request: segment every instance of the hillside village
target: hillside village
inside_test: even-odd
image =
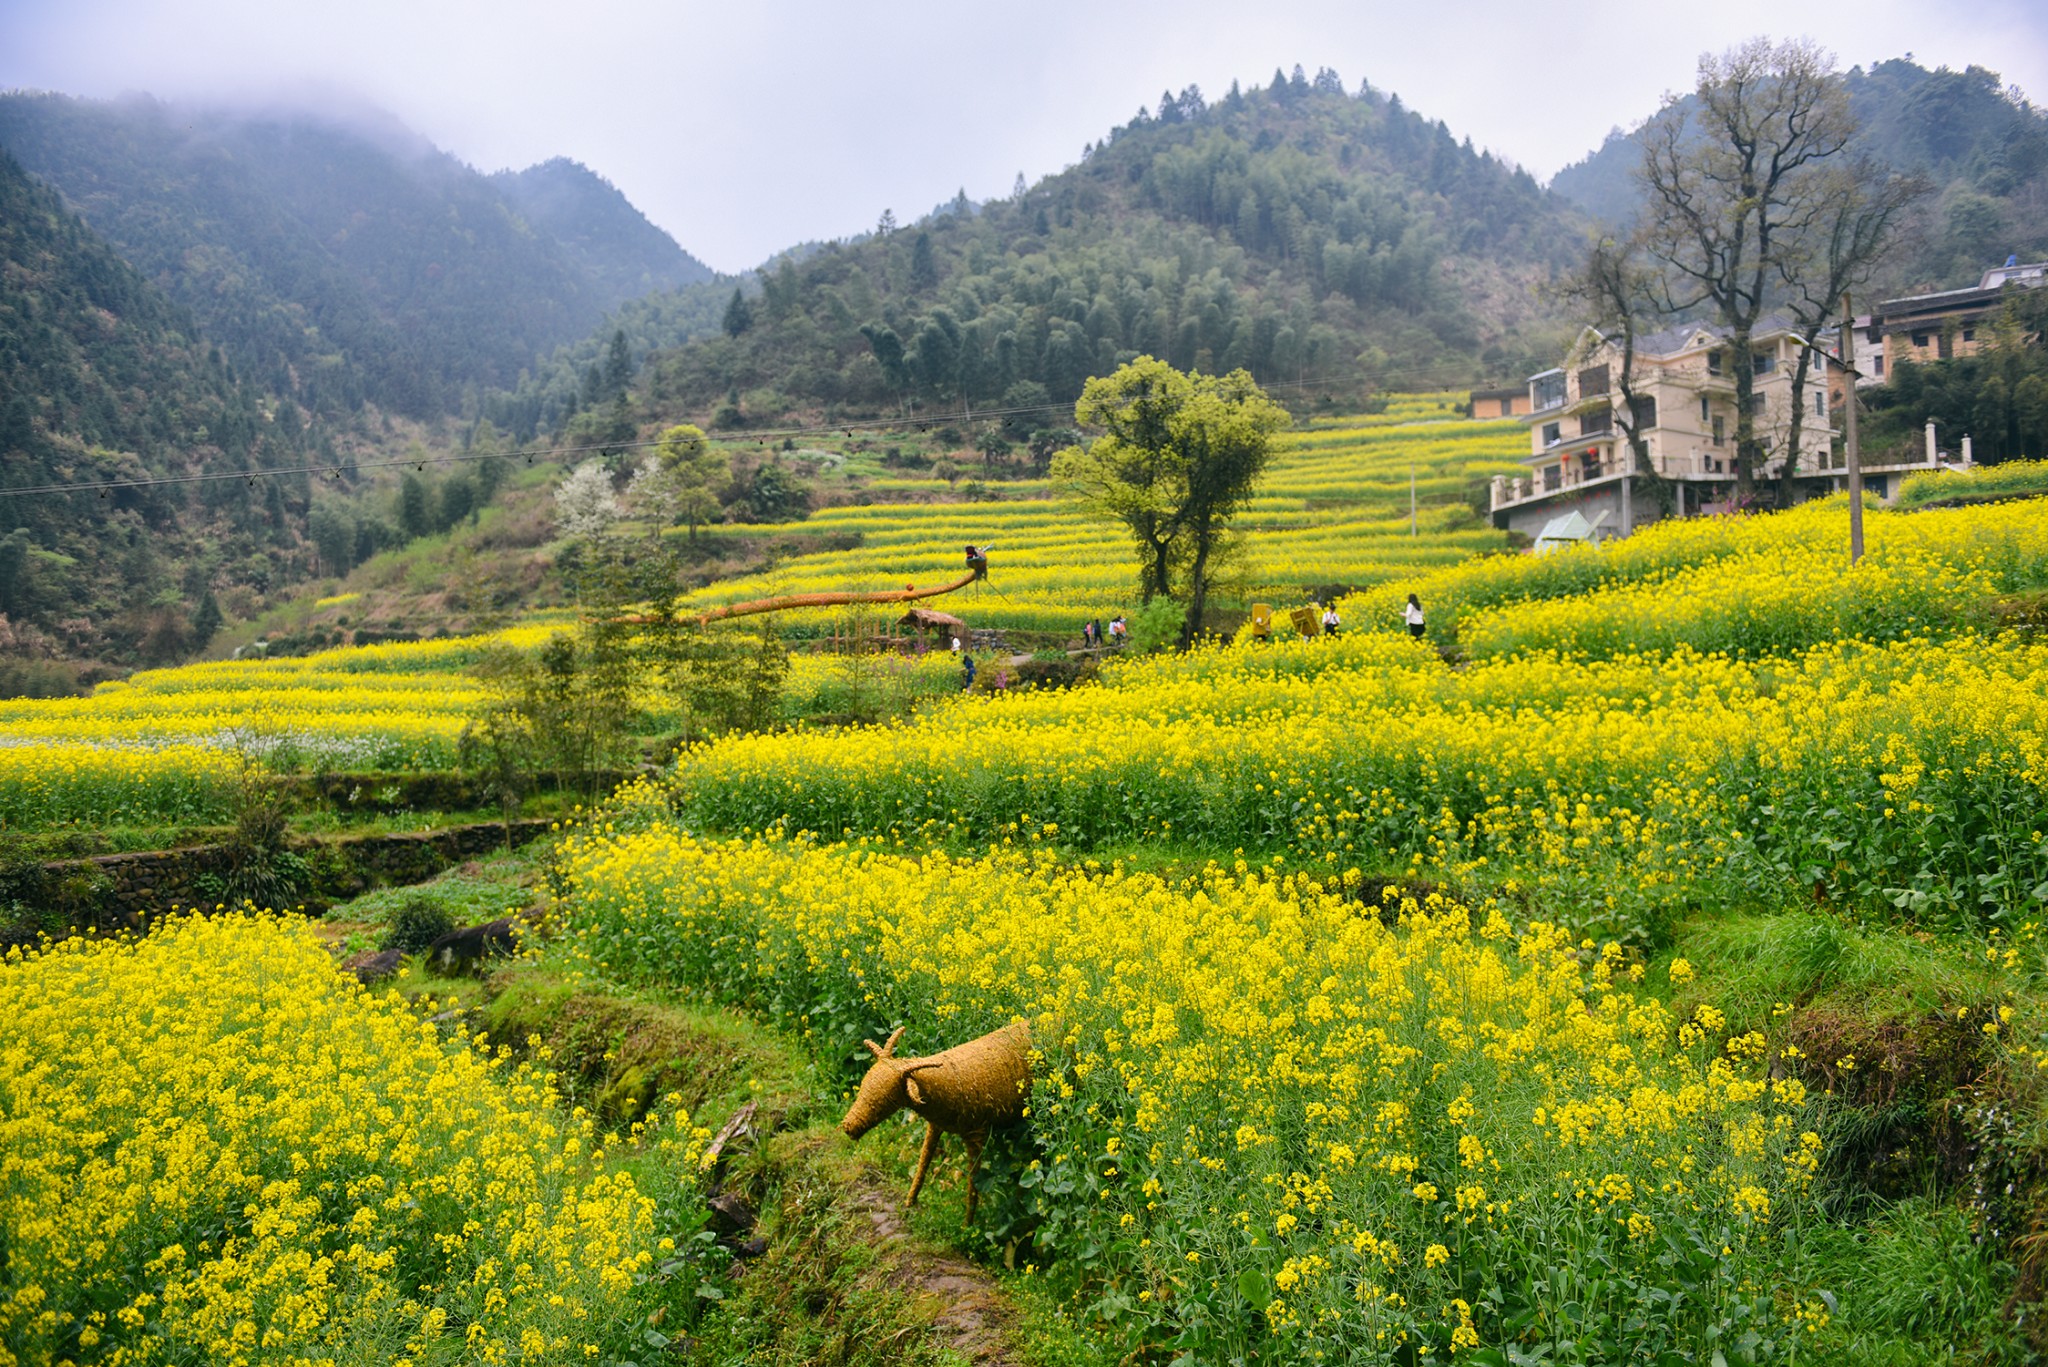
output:
[[[1545,545],[1626,535],[1662,517],[1723,514],[1744,507],[1731,451],[1733,380],[1727,369],[1725,330],[1695,324],[1622,340],[1589,328],[1567,353],[1565,365],[1530,377],[1526,390],[1473,391],[1472,410],[1522,418],[1532,429],[1528,477],[1493,476],[1488,496],[1495,524]],[[1981,355],[1997,327],[2014,328],[2015,292],[2048,284],[2048,264],[2012,260],[1986,271],[1976,287],[1889,299],[1852,321],[1849,332],[1866,350],[1845,349],[1840,325],[1809,332],[1780,322],[1755,335],[1758,407],[1769,457],[1757,475],[1779,485],[1779,506],[1845,491],[1849,477],[1841,410],[1850,373],[1861,399],[1879,396],[1900,367]],[[1936,422],[1927,423],[1924,446],[1903,443],[1860,463],[1863,487],[1880,499],[1890,497],[1911,474],[1972,467],[1972,439],[1967,429],[1941,444]]]

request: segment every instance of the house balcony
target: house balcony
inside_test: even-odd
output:
[[[1547,467],[1526,477],[1494,476],[1491,483],[1489,508],[1495,512],[1567,493],[1615,483],[1624,477],[1630,467],[1628,452],[1611,444],[1603,446],[1595,456],[1584,456]]]

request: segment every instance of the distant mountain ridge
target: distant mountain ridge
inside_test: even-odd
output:
[[[2015,253],[2030,261],[2048,256],[2048,114],[2002,84],[1996,73],[1975,64],[1962,71],[1923,68],[1909,59],[1896,59],[1849,70],[1843,77],[1859,130],[1856,147],[1884,164],[1926,176],[1938,190],[1879,282],[1879,289],[1948,288],[1973,283],[1984,269]],[[1558,172],[1548,188],[1604,223],[1617,227],[1633,217],[1641,197],[1632,175],[1641,158],[1634,133],[1615,130],[1595,152]]]
[[[1249,369],[1265,383],[1345,393],[1519,371],[1532,356],[1548,354],[1562,326],[1541,286],[1580,253],[1587,221],[1520,171],[1370,86],[1353,93],[1327,68],[1311,78],[1299,67],[1264,87],[1236,88],[1213,101],[1192,85],[1111,132],[1075,166],[980,206],[959,198],[924,219],[784,258],[760,273],[760,296],[715,335],[658,352],[637,389],[643,421],[664,421],[684,413],[745,424],[812,407],[874,411],[986,407],[996,401],[1071,402],[1085,380],[1145,351],[1183,368]],[[574,376],[564,374],[504,414],[513,430],[557,430],[583,406]]]
[[[193,612],[210,595],[266,587],[290,562],[310,493],[305,477],[235,478],[336,455],[326,436],[287,401],[268,413],[261,393],[238,377],[217,348],[194,336],[189,317],[62,205],[57,194],[0,151],[0,615],[0,659],[52,654],[157,663],[181,658],[195,643]],[[204,475],[205,482],[12,496],[9,491],[42,486]]]
[[[346,412],[366,401],[419,418],[460,410],[468,393],[509,386],[542,356],[591,332],[609,311],[632,298],[710,275],[610,186],[577,164],[560,160],[505,177],[486,177],[387,119],[367,124],[315,113],[243,111],[136,99],[107,102],[37,94],[0,95],[0,141],[29,171],[49,182],[143,274],[189,311],[203,335],[222,344],[248,377],[317,411]]]
[[[609,181],[575,160],[559,156],[520,171],[500,171],[489,179],[530,225],[553,236],[599,287],[608,309],[647,295],[713,279],[715,273],[656,226]]]

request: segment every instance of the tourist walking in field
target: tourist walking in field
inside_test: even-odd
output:
[[[963,691],[972,691],[976,676],[976,666],[972,654],[963,652],[960,656],[963,668],[963,674],[962,687]]]
[[[1333,602],[1325,607],[1321,620],[1321,626],[1324,634],[1334,638],[1340,634],[1341,626],[1340,616]]]
[[[1402,613],[1413,638],[1421,638],[1425,633],[1425,618],[1424,611],[1417,595],[1411,592]]]

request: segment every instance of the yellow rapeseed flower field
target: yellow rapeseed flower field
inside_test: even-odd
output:
[[[677,810],[699,826],[947,842],[996,840],[1029,822],[1056,823],[1063,840],[1085,848],[1170,840],[1205,849],[1285,850],[1355,884],[1396,874],[1450,880],[1528,899],[1544,915],[1624,938],[1654,936],[1676,907],[1759,876],[1823,885],[1848,900],[1966,921],[2026,905],[2048,874],[2048,646],[2004,638],[1963,649],[1918,637],[1877,647],[1839,641],[1791,660],[1751,662],[1682,650],[1573,661],[1548,652],[1447,669],[1425,644],[1365,635],[1136,661],[1101,688],[954,702],[879,732],[753,735],[702,746],[682,757],[671,786]]]
[[[1814,1217],[1806,1198],[1821,1147],[1804,1087],[1772,1078],[1762,1036],[1732,1036],[1712,1008],[1681,1014],[1624,954],[1539,922],[1516,929],[1497,907],[1398,899],[1361,906],[1298,877],[1216,867],[1184,884],[1009,849],[970,859],[774,841],[700,842],[661,817],[659,795],[643,788],[564,851],[565,913],[573,948],[592,969],[617,979],[709,990],[781,1016],[832,1062],[863,1058],[856,1042],[907,1022],[906,1051],[940,1048],[1020,1017],[1032,1021],[1039,1054],[1030,1106],[1031,1147],[996,1158],[983,1220],[1027,1222],[1040,1249],[1106,1264],[1117,1317],[1222,1362],[1256,1349],[1292,1361],[1383,1361],[1400,1350],[1449,1353],[1524,1332],[1565,1337],[1578,1319],[1623,1313],[1660,1288],[1668,1303],[1630,1341],[1648,1360],[1743,1317],[1769,1330],[1806,1286],[1783,1234]]]
[[[704,1134],[670,1111],[628,1145],[657,1155],[638,1180],[587,1119],[555,1110],[550,1079],[477,1039],[448,1041],[395,997],[376,1000],[343,974],[303,924],[232,917],[164,920],[141,942],[72,940],[0,966],[0,1240],[8,1261],[0,1292],[0,1364],[573,1362],[639,1354],[654,1285],[702,1214],[693,1179]]]
[[[1847,562],[1847,501],[1839,496],[1772,515],[1664,521],[1607,546],[1571,548],[1541,557],[1493,555],[1380,586],[1344,600],[1346,620],[1353,629],[1403,631],[1401,608],[1411,591],[1422,599],[1433,636],[1455,639],[1469,657],[1546,648],[1593,654],[1680,646],[1754,656],[1792,652],[1838,639],[1891,640],[1918,632],[1945,634],[1979,625],[1987,598],[2048,587],[2048,524],[2038,501],[1912,512],[1866,510],[1867,552],[1853,569]]]
[[[1243,566],[1233,574],[1232,591],[1294,601],[1315,585],[1376,583],[1436,568],[1506,545],[1504,536],[1473,516],[1461,499],[1486,476],[1515,470],[1527,434],[1518,422],[1459,420],[1447,395],[1405,396],[1384,415],[1317,426],[1278,437],[1270,471],[1237,523],[1246,533]],[[986,503],[885,502],[820,510],[800,526],[808,537],[842,533],[858,540],[854,549],[797,556],[771,572],[708,586],[688,600],[697,608],[779,593],[882,589],[940,583],[959,575],[964,544],[995,544],[991,581],[937,602],[976,626],[1065,632],[1137,605],[1134,561],[1124,535],[1059,501],[1048,482],[996,484],[1005,497]],[[829,611],[787,614],[793,628],[829,627]],[[1420,506],[1417,537],[1409,537],[1410,472]]]

